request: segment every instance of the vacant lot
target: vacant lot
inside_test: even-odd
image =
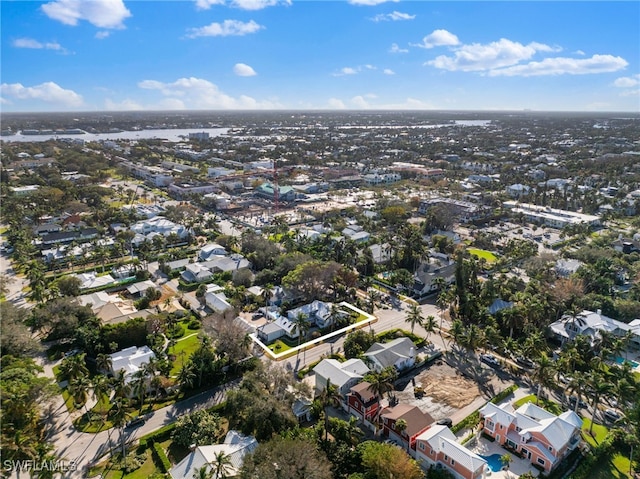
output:
[[[475,400],[481,397],[481,392],[477,382],[472,379],[463,376],[455,369],[442,361],[438,362],[418,372],[413,381],[409,381],[405,388],[395,393],[398,400],[402,403],[408,403],[418,406],[421,410],[430,414],[435,419],[449,417],[456,411],[470,404]],[[424,393],[423,397],[416,397],[415,391],[419,386],[423,388]]]

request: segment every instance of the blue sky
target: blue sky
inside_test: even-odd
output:
[[[3,111],[69,111],[199,109],[379,109],[640,111],[640,1],[500,2],[345,0],[341,1],[227,0],[136,1],[118,0],[54,0],[47,2],[1,0],[1,79],[0,106]]]

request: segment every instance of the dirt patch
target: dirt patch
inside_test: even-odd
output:
[[[468,405],[481,395],[476,383],[472,380],[455,374],[449,374],[445,371],[440,370],[434,371],[427,370],[420,374],[416,379],[416,385],[422,385],[426,395],[431,397],[436,402],[440,402],[454,408],[459,409]]]
[[[457,411],[468,405],[481,396],[481,393],[476,382],[468,378],[463,377],[457,370],[443,362],[431,365],[428,369],[418,372],[414,378],[408,382],[404,388],[394,393],[399,401],[417,406],[423,411],[429,413],[435,420],[450,417]],[[416,397],[416,390],[423,387],[423,395]]]

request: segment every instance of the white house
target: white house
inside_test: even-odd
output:
[[[213,256],[225,256],[227,253],[226,249],[220,245],[215,243],[211,243],[206,245],[201,248],[198,254],[199,261],[205,261],[209,260]]]
[[[600,310],[595,312],[584,310],[574,318],[569,315],[565,315],[559,320],[553,323],[549,327],[552,335],[562,343],[573,339],[579,335],[585,335],[590,337],[592,342],[596,340],[600,331],[606,331],[618,337],[626,336],[627,332],[631,334],[631,342],[636,348],[640,348],[640,319],[635,319],[629,323],[625,323],[611,318],[602,314]]]
[[[323,391],[327,386],[328,382],[336,387],[343,398],[354,385],[361,381],[369,369],[365,363],[359,359],[350,359],[342,363],[334,359],[324,359],[317,364],[313,370],[315,375],[315,389],[319,392]]]
[[[198,446],[188,455],[168,472],[172,479],[192,479],[202,467],[206,467],[210,471],[214,470],[216,463],[216,455],[222,452],[229,458],[230,464],[226,469],[224,477],[236,477],[241,469],[244,459],[247,454],[252,452],[257,448],[258,444],[257,440],[251,436],[245,436],[235,430],[230,430],[227,434],[222,444]]]
[[[408,338],[404,337],[393,340],[387,343],[374,343],[364,354],[370,361],[374,370],[380,372],[387,367],[393,366],[400,371],[411,367],[415,364],[416,354],[416,345]]]
[[[123,369],[125,373],[125,381],[129,383],[132,379],[132,376],[151,360],[155,359],[155,355],[151,349],[146,345],[139,348],[135,346],[130,347],[114,353],[110,354],[111,360],[111,371],[114,375]]]

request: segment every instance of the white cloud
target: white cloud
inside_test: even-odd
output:
[[[248,22],[244,22],[236,20],[225,20],[221,23],[214,22],[207,26],[198,28],[189,29],[189,33],[186,37],[193,38],[208,36],[241,36],[253,33],[265,28],[252,20]]]
[[[345,67],[343,67],[340,71],[333,74],[333,76],[338,76],[353,75],[357,74],[360,70],[359,68]]]
[[[110,36],[110,32],[108,31],[98,31],[97,33],[96,31],[95,38],[98,39],[104,39]]]
[[[46,82],[32,87],[26,87],[19,83],[9,84],[3,83],[0,88],[1,94],[8,99],[23,100],[38,100],[66,107],[78,107],[83,105],[83,97],[72,90],[64,89],[53,82]]]
[[[442,29],[437,29],[430,34],[424,37],[421,43],[412,45],[423,48],[430,49],[437,46],[455,46],[460,44],[458,37],[454,34],[446,30]]]
[[[216,85],[207,80],[194,77],[184,77],[170,83],[166,83],[155,80],[145,80],[138,83],[139,88],[159,91],[168,98],[163,99],[159,106],[181,105],[180,109],[274,109],[283,107],[276,101],[259,101],[249,96],[243,95],[235,98],[222,92]]]
[[[349,3],[353,5],[372,6],[378,5],[390,1],[394,2],[398,2],[400,0],[348,0],[348,4]]]
[[[416,15],[413,15],[396,11],[391,12],[393,13],[383,14],[378,14],[370,19],[375,22],[386,21],[396,21],[411,20],[415,19]]]
[[[246,64],[242,63],[236,63],[233,68],[233,72],[238,76],[248,77],[257,75],[257,74],[254,69],[250,66]]]
[[[350,104],[352,104],[355,108],[362,109],[366,109],[370,108],[370,106],[366,99],[362,96],[359,95],[354,97],[350,100]]]
[[[124,28],[124,20],[131,16],[131,12],[127,9],[122,0],[56,0],[45,4],[41,7],[43,11],[48,17],[52,19],[68,25],[77,25],[80,20],[85,20],[99,28]]]
[[[585,55],[585,52],[581,50],[576,50],[574,53],[578,55],[583,56]]]
[[[620,93],[620,96],[625,96],[623,97],[632,96],[639,96],[640,98],[640,89],[636,89],[632,90],[626,90]]]
[[[494,69],[489,72],[489,76],[526,76],[561,75],[565,74],[576,75],[614,72],[625,68],[629,63],[622,58],[609,55],[593,55],[591,58],[579,59],[564,57],[545,58],[544,60],[520,65],[516,65],[505,68]]]
[[[395,72],[392,70],[387,68],[383,70],[383,73],[386,75],[395,75]]]
[[[452,56],[441,55],[426,63],[437,68],[452,71],[478,71],[491,70],[516,65],[522,61],[528,60],[535,54],[541,51],[545,52],[554,51],[552,47],[534,42],[526,45],[503,38],[498,41],[487,44],[466,44],[456,48]]]
[[[346,107],[343,101],[335,98],[330,98],[328,102],[329,108],[334,109],[345,109]]]
[[[375,66],[370,64],[366,64],[365,66],[364,64],[364,68],[370,70],[375,70],[378,68],[376,67]]]
[[[409,50],[407,49],[400,48],[397,43],[393,43],[390,48],[389,51],[391,53],[408,53]]]
[[[225,2],[225,0],[196,0],[196,8],[202,10],[207,10],[211,8],[211,6],[216,5],[223,5]]]
[[[246,10],[258,10],[277,5],[281,4],[286,5],[291,5],[291,0],[232,0],[232,6]]]
[[[618,78],[614,81],[613,85],[620,88],[629,88],[634,87],[640,84],[640,74],[629,77],[622,77]]]
[[[44,49],[65,52],[67,51],[58,43],[56,42],[50,42],[42,43],[34,39],[28,38],[20,38],[13,41],[13,46],[17,48],[40,49]]]

